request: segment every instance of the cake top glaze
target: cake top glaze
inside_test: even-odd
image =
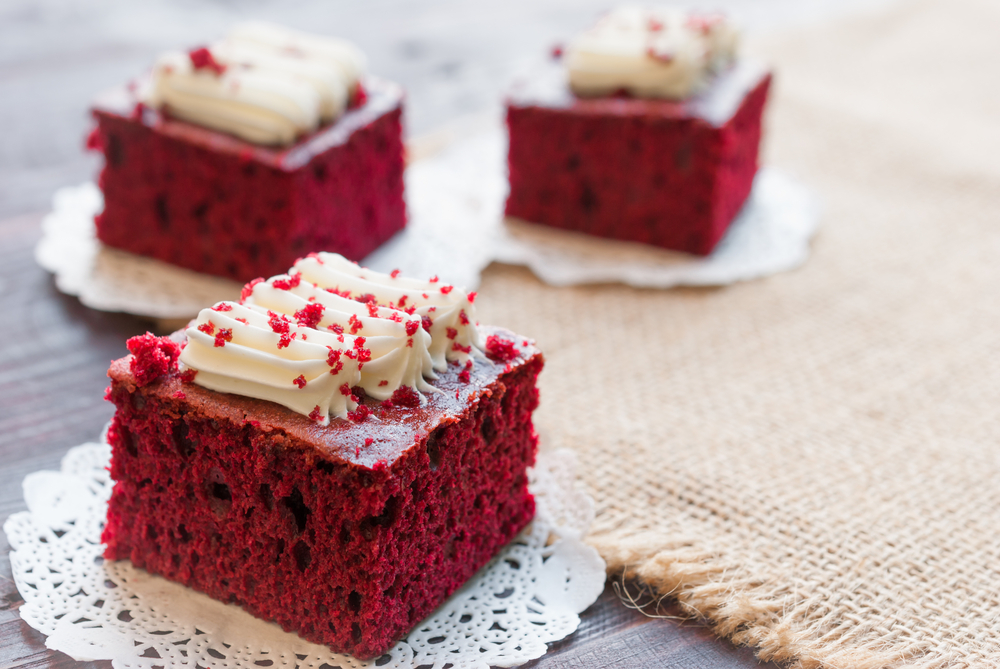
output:
[[[705,14],[670,8],[646,8],[635,6],[622,6],[606,14],[591,28],[575,37],[566,48],[564,58],[570,87],[575,94],[583,96],[604,96],[623,91],[637,97],[681,100],[687,98],[705,89],[713,76],[731,65],[736,59],[738,34],[734,26],[721,14]]]
[[[179,357],[182,368],[193,370],[195,383],[211,389],[272,401],[326,425],[330,417],[358,419],[359,401],[351,389],[360,387],[368,398],[387,401],[403,391],[418,404],[425,404],[427,394],[440,392],[431,382],[453,362],[468,374],[477,360],[485,360],[482,341],[475,320],[474,293],[466,293],[435,278],[424,281],[402,277],[397,270],[387,275],[361,267],[334,253],[319,253],[301,259],[285,275],[253,281],[244,288],[240,302],[222,302],[203,310],[186,330],[187,344]]]
[[[346,41],[303,33],[265,22],[249,22],[237,26],[220,42],[186,52],[172,51],[163,54],[157,59],[150,76],[139,90],[139,98],[151,108],[165,110],[174,117],[237,136],[254,143],[265,145],[287,145],[342,116],[351,100],[359,97],[359,83],[365,68],[365,56],[352,44]]]

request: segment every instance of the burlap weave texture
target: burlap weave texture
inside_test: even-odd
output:
[[[570,447],[580,452],[585,484],[598,503],[598,517],[591,539],[616,573],[624,570],[715,622],[720,633],[758,647],[761,658],[789,661],[796,667],[906,667],[1000,666],[1000,39],[1000,5],[972,0],[912,2],[837,24],[803,29],[753,45],[777,67],[776,86],[769,117],[766,161],[798,175],[825,201],[824,225],[807,266],[793,273],[717,290],[642,291],[616,286],[562,289],[545,287],[524,270],[493,266],[484,278],[481,320],[500,323],[538,339],[548,358],[537,421],[546,447]]]

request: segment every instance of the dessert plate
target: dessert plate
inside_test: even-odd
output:
[[[385,273],[397,268],[411,276],[441,275],[442,279],[467,289],[477,288],[482,271],[492,262],[525,265],[544,282],[557,286],[617,282],[644,288],[668,288],[676,286],[719,286],[775,274],[801,265],[808,258],[810,241],[819,224],[819,208],[816,198],[804,187],[771,167],[760,170],[746,205],[714,252],[703,258],[627,242],[602,239],[502,218],[506,188],[505,164],[506,138],[498,129],[469,136],[409,166],[405,175],[409,222],[406,228],[365,259],[363,264]],[[190,319],[208,304],[239,297],[240,284],[106,247],[95,239],[93,217],[102,207],[101,192],[91,183],[59,190],[54,196],[52,212],[43,219],[43,236],[34,253],[39,264],[55,274],[57,287],[93,309],[119,311],[159,319]]]
[[[111,660],[116,668],[173,666],[246,668],[269,667],[351,669],[362,667],[400,668],[422,666],[487,669],[492,666],[515,666],[545,654],[548,644],[571,634],[580,623],[579,614],[595,601],[604,588],[605,564],[596,551],[581,540],[595,517],[592,499],[574,488],[575,455],[567,450],[540,452],[529,482],[537,504],[536,519],[493,560],[389,652],[377,660],[361,661],[306,641],[242,610],[135,568],[128,561],[104,562],[100,537],[112,484],[107,470],[111,448],[103,441],[74,447],[64,457],[60,471],[38,471],[24,479],[24,494],[29,511],[12,515],[3,526],[13,550],[10,555],[15,584],[25,600],[18,613],[31,626],[46,635],[46,646],[82,661]]]

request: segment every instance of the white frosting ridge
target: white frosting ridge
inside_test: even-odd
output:
[[[345,41],[306,35],[261,22],[238,25],[226,39],[207,48],[211,64],[204,66],[205,54],[169,52],[160,56],[154,66],[151,79],[139,95],[144,103],[187,121],[232,134],[257,144],[284,145],[294,142],[297,137],[315,131],[321,123],[333,121],[343,113],[364,69],[364,57],[357,48]]]
[[[360,385],[366,395],[378,400],[390,399],[399,388],[408,387],[419,394],[421,403],[426,401],[421,393],[439,392],[430,382],[453,361],[470,370],[474,357],[483,358],[481,337],[475,324],[474,296],[435,280],[421,281],[369,271],[335,254],[320,253],[298,261],[290,273],[247,285],[241,303],[223,302],[203,311],[187,329],[188,341],[179,358],[183,367],[198,370],[193,382],[208,388],[276,402],[325,424],[330,416],[344,418],[358,406],[348,389]]]
[[[675,9],[649,9],[625,5],[605,15],[591,28],[572,40],[564,53],[570,86],[575,93],[586,96],[608,95],[623,90],[638,97],[681,99],[691,96],[705,87],[715,73],[729,66],[735,60],[738,38],[737,30],[723,16],[697,14]]]

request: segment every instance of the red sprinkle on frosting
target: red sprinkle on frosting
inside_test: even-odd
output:
[[[247,283],[242,289],[241,292],[241,303],[251,296],[253,289],[256,285],[265,281],[265,278],[259,277]]]
[[[446,334],[448,338],[454,340],[457,336],[458,332],[456,328],[448,327],[446,329]]]
[[[300,374],[298,377],[293,380],[293,383],[301,389],[307,385],[307,381],[304,376]]]
[[[390,276],[392,279],[398,278],[401,272],[399,269],[395,269],[391,271]]]
[[[233,336],[232,329],[225,328],[221,328],[215,336],[214,347],[223,347],[228,342],[232,341]]]
[[[454,288],[454,287],[450,285],[446,285],[441,287],[440,292],[443,294],[449,294]]]
[[[322,421],[323,416],[322,415],[320,407],[317,404],[309,414],[308,417],[314,421],[318,422]]]
[[[407,335],[412,337],[418,330],[421,326],[421,323],[415,320],[408,320],[405,325],[405,330]]]
[[[349,317],[350,330],[350,334],[355,335],[359,330],[363,329],[363,324],[354,313]]]
[[[219,312],[228,312],[232,310],[232,305],[226,302],[222,302],[212,307],[212,310]]]
[[[216,75],[220,75],[225,72],[226,67],[218,62],[208,48],[204,47],[200,47],[192,50],[188,54],[192,64],[196,70],[207,69],[213,71]]]
[[[463,352],[467,354],[471,353],[471,345],[467,346],[464,346],[457,342],[454,342],[452,348],[453,351],[459,351]]]
[[[214,335],[215,331],[215,325],[210,320],[205,323],[201,324],[196,329],[208,335]]]
[[[277,279],[272,282],[272,286],[277,289],[284,290],[290,290],[298,286],[301,281],[301,273],[297,272],[291,275],[290,275],[288,279]]]
[[[330,374],[335,375],[339,373],[343,368],[343,363],[341,359],[342,350],[330,348],[327,360],[327,364],[331,367]]]
[[[340,386],[339,390],[343,396],[351,396],[352,394],[350,386],[346,382]]]
[[[298,311],[294,312],[294,316],[298,325],[311,328],[316,328],[320,321],[322,320],[325,309],[324,305],[317,303],[310,303]]]

